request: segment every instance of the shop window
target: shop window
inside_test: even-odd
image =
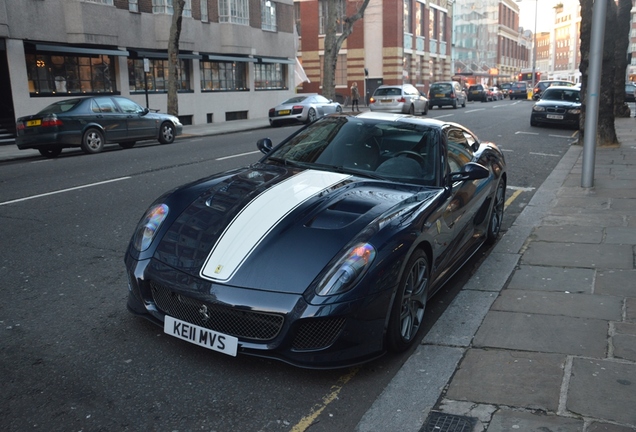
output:
[[[200,66],[201,86],[202,91],[241,91],[248,90],[247,79],[247,63],[243,62],[225,62],[203,61],[199,62]]]
[[[149,59],[149,71],[146,75],[147,83],[147,88],[149,92],[166,92],[168,88],[168,83],[169,63],[167,59]],[[132,92],[145,92],[146,89],[145,84],[143,59],[128,59],[129,89]],[[180,59],[178,65],[179,67],[177,81],[177,91],[191,91],[190,74],[190,60],[186,60]]]
[[[30,53],[26,53],[26,61],[29,90],[32,95],[86,94],[103,93],[116,93],[116,74],[114,68],[115,61],[113,56],[101,55],[84,56],[80,55],[65,55]]]
[[[287,75],[286,73],[287,69],[284,64],[276,63],[257,63],[254,65],[255,71],[255,77],[254,84],[256,90],[274,90],[287,89],[286,82],[287,84]]]

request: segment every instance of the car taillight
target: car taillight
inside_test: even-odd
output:
[[[370,103],[375,103],[376,101],[377,100],[373,97],[370,97],[369,102]]]
[[[43,118],[42,120],[41,127],[47,127],[62,126],[63,124],[61,120],[56,117],[57,116],[51,115],[53,116],[48,116]]]
[[[294,107],[293,105],[293,110],[302,110],[303,108],[303,106],[301,105],[295,105]]]
[[[455,94],[451,93],[450,96],[450,98],[454,98],[457,96]]]
[[[398,99],[397,102],[402,103],[406,102],[406,99],[403,97],[402,97]]]
[[[18,131],[23,130],[27,127],[25,126],[24,122],[17,122],[16,124],[16,128]]]

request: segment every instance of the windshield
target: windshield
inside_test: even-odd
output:
[[[300,165],[307,168],[319,169],[350,173],[427,185],[434,185],[437,178],[439,156],[438,151],[439,133],[437,129],[404,121],[391,121],[345,117],[328,117],[313,123],[302,130],[269,154],[267,158],[275,162],[292,165]]]
[[[567,89],[547,88],[541,98],[544,100],[552,100],[574,102],[580,102],[580,92],[574,89],[572,90]]]
[[[378,88],[375,92],[374,96],[399,96],[403,93],[402,92],[400,88]]]

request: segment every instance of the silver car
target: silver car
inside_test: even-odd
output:
[[[284,123],[299,122],[310,123],[321,117],[334,113],[338,113],[342,112],[342,108],[340,104],[315,93],[313,94],[299,94],[285,101],[273,108],[269,109],[269,120],[270,126],[275,127]]]
[[[429,101],[415,86],[408,84],[402,85],[383,85],[377,88],[369,101],[369,107],[371,111],[378,111],[409,114],[413,115],[417,113],[424,115],[428,114]]]

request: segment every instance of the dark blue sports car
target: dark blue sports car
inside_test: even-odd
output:
[[[128,310],[163,326],[164,332],[188,342],[232,356],[244,354],[273,358],[307,368],[335,368],[369,361],[388,351],[404,351],[415,342],[422,327],[427,300],[485,243],[495,243],[502,225],[507,177],[504,156],[493,143],[480,142],[472,132],[457,124],[397,114],[365,113],[357,116],[333,115],[311,123],[274,147],[269,139],[262,139],[256,145],[266,155],[253,165],[207,177],[163,195],[150,206],[133,235],[125,259],[129,281]]]

